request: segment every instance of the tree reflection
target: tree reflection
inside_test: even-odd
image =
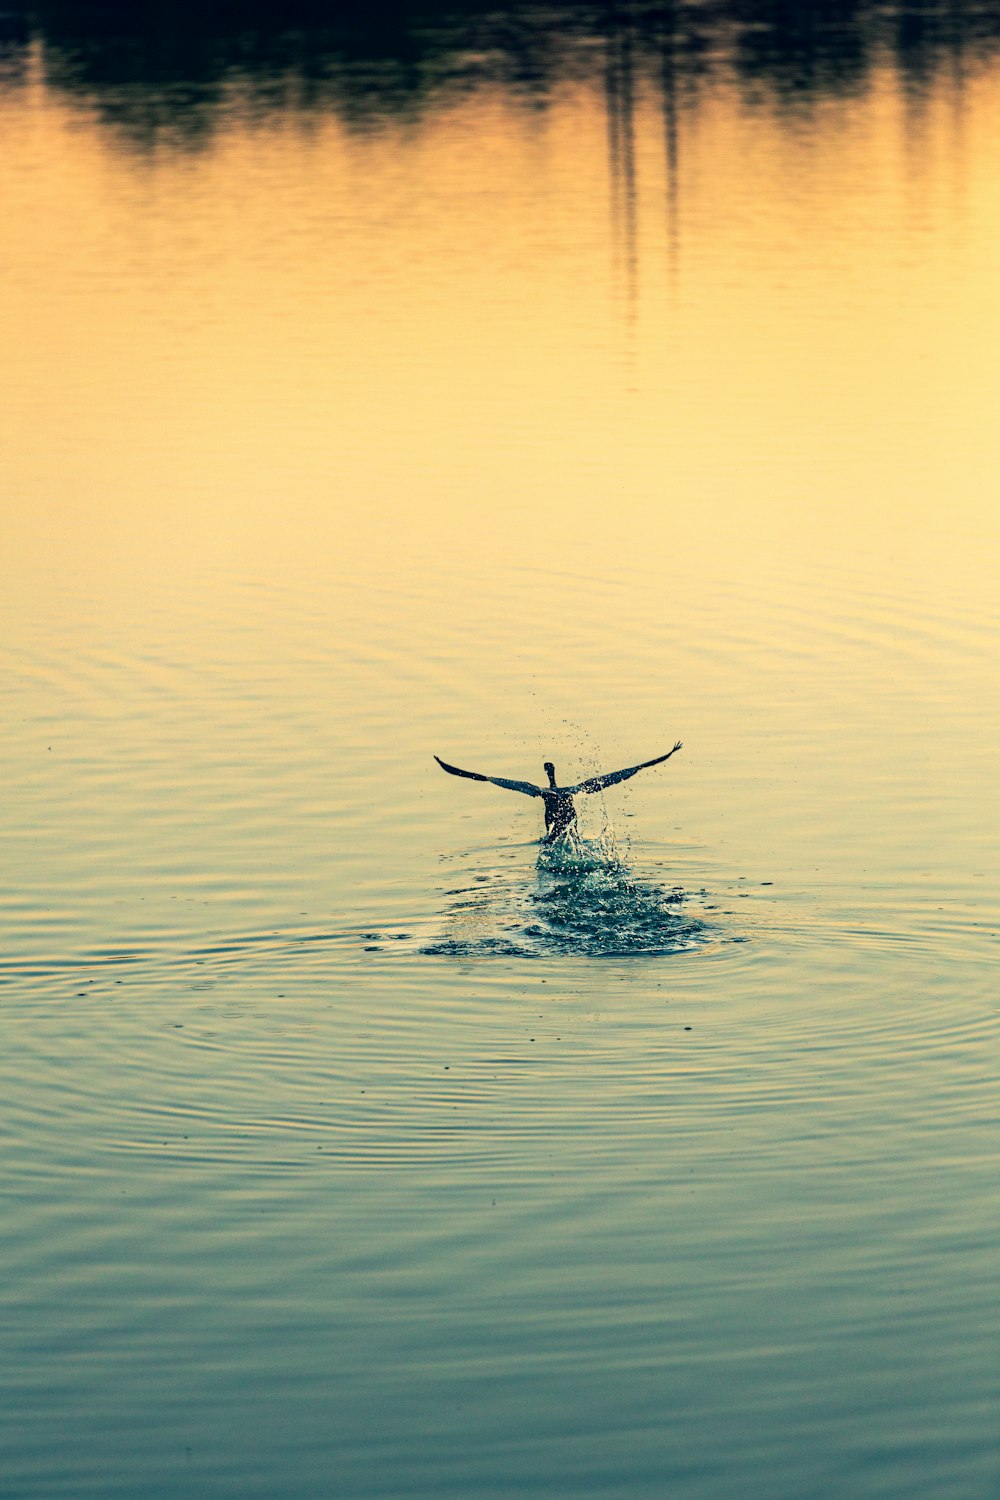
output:
[[[500,4],[467,0],[437,6],[425,0],[282,0],[198,0],[152,0],[138,7],[130,0],[38,0],[29,12],[7,12],[0,35],[0,87],[17,79],[29,47],[37,47],[48,84],[84,99],[139,150],[164,138],[193,147],[211,134],[222,106],[237,90],[245,106],[261,114],[333,112],[358,130],[375,129],[391,118],[418,115],[441,97],[488,83],[499,85],[539,108],[567,77],[592,77],[607,93],[623,219],[627,224],[630,98],[641,79],[664,93],[668,159],[676,147],[677,98],[720,69],[736,77],[748,92],[784,108],[808,108],[821,97],[860,91],[879,62],[889,59],[918,90],[943,67],[959,77],[1000,45],[1000,18],[995,7],[970,0],[929,0],[889,7],[860,0],[732,0],[615,4]]]

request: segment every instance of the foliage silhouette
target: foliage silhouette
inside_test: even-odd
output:
[[[6,11],[0,36],[0,82],[16,83],[33,37],[39,44],[49,85],[81,98],[139,149],[167,138],[194,146],[211,135],[223,103],[238,89],[244,106],[258,112],[333,112],[357,129],[374,128],[386,118],[416,116],[442,94],[497,82],[539,108],[565,76],[600,75],[608,52],[627,40],[637,73],[692,95],[715,70],[730,69],[750,93],[783,108],[809,108],[819,98],[861,90],[882,58],[892,58],[909,88],[921,89],[944,68],[958,79],[1000,47],[1000,11],[985,0],[926,0],[889,6],[864,0],[663,0],[654,3],[491,3],[487,0],[339,0],[39,0],[27,9]]]

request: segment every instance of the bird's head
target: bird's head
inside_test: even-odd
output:
[[[543,768],[548,776],[549,786],[554,788],[556,784],[555,769],[554,765],[551,761],[547,761],[543,764]]]

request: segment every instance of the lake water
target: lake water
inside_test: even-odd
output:
[[[6,1500],[576,1499],[991,1500],[1000,1490],[997,1132],[998,742],[1000,39],[988,6],[621,7],[349,9],[333,20],[299,3],[226,21],[44,5],[7,15],[0,50],[0,387],[3,769],[0,940],[4,1235],[0,1491]],[[440,772],[431,755],[492,775],[540,782],[549,757],[565,783],[662,754],[681,739],[672,760],[581,804],[584,846],[559,858],[540,847],[540,803]]]

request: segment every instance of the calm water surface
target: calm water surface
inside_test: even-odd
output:
[[[281,30],[263,12],[233,35],[174,17],[171,43],[43,4],[3,42],[0,98],[3,781],[0,940],[5,1297],[0,1492],[11,1500],[603,1497],[783,1500],[986,1500],[1000,1492],[997,1246],[998,443],[1000,59],[987,10],[829,7],[823,24],[794,33],[725,9],[476,12]],[[431,753],[490,774],[540,781],[550,756],[566,782],[662,753],[680,737],[683,753],[583,806],[585,846],[572,860],[541,852],[538,803],[440,773]]]

